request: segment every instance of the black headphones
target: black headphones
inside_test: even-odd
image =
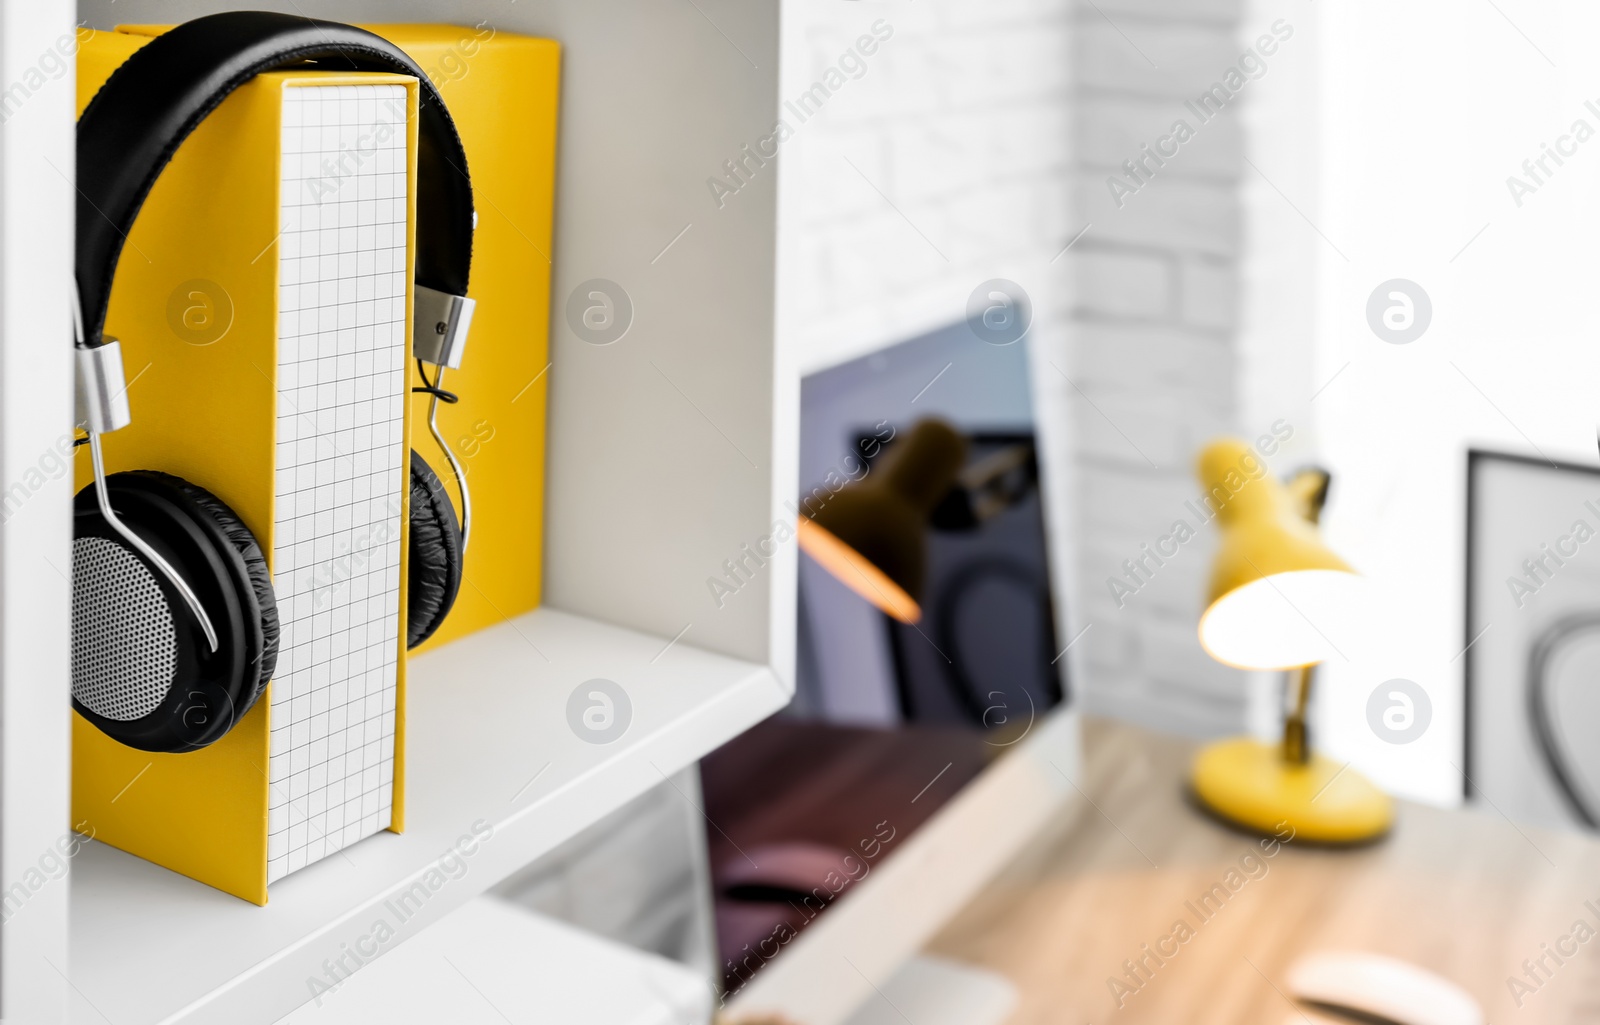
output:
[[[465,154],[451,117],[429,77],[401,50],[377,35],[348,25],[266,12],[231,12],[194,19],[151,40],[115,71],[86,108],[77,125],[76,280],[80,304],[74,308],[80,425],[86,424],[96,478],[74,501],[72,705],[89,722],[123,744],[149,751],[188,751],[218,741],[258,700],[277,667],[279,621],[274,587],[261,546],[237,515],[207,490],[166,473],[141,469],[105,476],[99,436],[130,422],[119,343],[103,334],[112,281],[125,238],[154,183],[183,141],[235,89],[262,73],[319,61],[327,69],[408,74],[420,83],[413,344],[425,392],[434,396],[427,423],[453,469],[463,499],[460,523],[440,480],[414,450],[410,457],[407,646],[416,647],[440,626],[458,595],[470,515],[470,497],[459,465],[434,422],[439,401],[456,401],[441,385],[445,368],[458,368],[473,304],[466,298],[475,217]],[[436,367],[430,382],[423,363]]]

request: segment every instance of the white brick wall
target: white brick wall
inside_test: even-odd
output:
[[[1210,437],[1235,429],[1241,226],[1239,184],[1246,169],[1239,111],[1232,107],[1202,126],[1184,107],[1238,59],[1241,0],[1022,0],[977,5],[949,0],[920,0],[916,5],[792,4],[785,9],[785,31],[799,43],[785,54],[784,95],[797,95],[878,17],[895,27],[865,75],[842,90],[785,145],[788,180],[781,191],[779,335],[803,373],[959,320],[972,287],[989,277],[1006,276],[1025,285],[1034,301],[1037,410],[1050,473],[1052,532],[1074,624],[1094,624],[1083,640],[1080,680],[1090,708],[1194,733],[1237,730],[1246,718],[1243,677],[1205,657],[1194,637],[1213,538],[1203,533],[1119,609],[1105,581],[1168,528],[1199,489],[1192,476],[1193,454]],[[1116,208],[1104,181],[1183,116],[1199,129],[1148,185]],[[1093,225],[1063,258],[1057,254],[1087,221]]]
[[[1211,436],[1237,429],[1238,257],[1242,243],[1238,185],[1245,171],[1243,134],[1236,105],[1203,124],[1184,106],[1238,59],[1241,3],[1232,0],[1082,0],[1076,8],[1076,199],[1091,228],[1072,250],[1079,297],[1073,311],[1073,356],[1084,397],[1072,405],[1079,463],[1080,601],[1093,628],[1087,636],[1088,708],[1190,733],[1227,732],[1245,725],[1245,677],[1212,661],[1198,646],[1195,631],[1215,538],[1183,504],[1199,492],[1192,472],[1195,453]],[[1135,594],[1117,602],[1106,583],[1182,517],[1201,530]],[[1179,117],[1197,131],[1138,192],[1114,203],[1105,179],[1162,137]]]
[[[1072,10],[1069,0],[1007,0],[979,5],[952,0],[921,0],[914,4],[785,4],[784,97],[798,97],[858,35],[880,19],[894,29],[859,80],[850,81],[783,146],[784,178],[780,192],[780,338],[804,373],[960,320],[973,287],[990,277],[1011,277],[1029,290],[1042,336],[1064,323],[1071,283],[1069,260],[1050,261],[1078,228],[1071,215]]]

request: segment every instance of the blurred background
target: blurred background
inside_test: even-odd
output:
[[[1594,232],[1600,228],[1600,7],[1571,0],[968,0],[701,0],[433,8],[405,0],[287,0],[298,14],[456,20],[547,33],[563,43],[563,183],[586,215],[556,222],[554,372],[584,384],[551,407],[551,482],[616,484],[664,451],[654,408],[618,401],[609,375],[637,371],[713,448],[673,453],[689,470],[653,503],[569,486],[547,524],[546,594],[552,606],[659,635],[770,667],[789,705],[678,772],[654,771],[648,791],[496,883],[494,896],[676,963],[641,957],[653,1020],[765,1025],[772,1007],[823,1025],[1103,1019],[1160,975],[1163,984],[1120,1020],[1281,1020],[1286,992],[1327,1009],[1299,965],[1335,948],[1382,954],[1452,979],[1497,1016],[1557,978],[1544,959],[1600,934],[1600,907],[1586,891],[1600,867],[1600,463]],[[1241,621],[1258,642],[1311,636],[1315,658],[1227,659],[1201,625],[1231,595],[1303,572],[1348,568],[1363,588],[1348,618],[1309,605]],[[583,335],[571,319],[589,285],[608,285],[647,318],[623,347]],[[85,23],[164,22],[220,0],[83,0]],[[1588,957],[1541,1006],[1580,1022],[1600,1012],[1600,960]],[[705,522],[722,564],[702,583],[702,549],[676,539],[672,519]],[[1212,939],[1158,958],[1173,913]],[[670,342],[700,386],[682,390],[653,359]],[[1264,484],[1221,516],[1246,483],[1210,489],[1229,466]],[[768,378],[766,286],[775,280],[775,350]],[[1219,921],[1194,907],[1219,893],[1237,909]],[[1235,551],[1285,558],[1245,573]],[[1426,1021],[1356,1006],[1364,1020]],[[1217,751],[1265,756],[1206,767]],[[585,443],[610,439],[610,466]],[[566,951],[603,974],[608,960]],[[767,118],[777,38],[777,101]]]
[[[1600,216],[1600,72],[1579,48],[1600,34],[1600,10],[1570,1],[1321,5],[1290,0],[920,0],[784,4],[777,161],[742,156],[706,183],[715,204],[739,204],[745,183],[777,176],[779,374],[796,381],[803,442],[796,491],[804,497],[877,425],[903,431],[927,414],[1032,447],[1036,489],[1009,536],[1029,552],[1045,597],[1009,617],[1033,630],[1020,645],[1062,652],[1022,698],[1193,738],[1278,735],[1287,674],[1234,669],[1208,656],[1195,635],[1218,538],[1197,516],[1196,454],[1219,434],[1246,438],[1275,477],[1316,465],[1332,476],[1321,532],[1370,584],[1364,620],[1326,638],[1337,653],[1321,666],[1311,714],[1316,747],[1394,795],[1440,806],[1486,805],[1516,823],[1591,829],[1600,810],[1600,765],[1588,751],[1600,545],[1572,538],[1578,520],[1600,531],[1593,384],[1600,372],[1589,250]],[[742,853],[727,835],[764,836],[806,803],[760,802],[728,781],[804,782],[803,759],[850,748],[868,727],[972,725],[956,698],[909,693],[904,662],[918,641],[801,555],[796,702],[778,718],[630,805],[499,887],[501,895],[741,984],[727,955],[771,924],[716,905],[735,888],[761,896],[774,881],[723,878]],[[995,753],[947,731],[918,751],[857,752],[857,767],[896,764],[956,766],[918,816],[980,774]],[[943,354],[971,350],[972,303],[996,291],[1026,317],[1016,345],[978,371]],[[1129,571],[1180,520],[1199,528],[1172,556]],[[1403,739],[1381,718],[1395,680],[1413,685]]]
[[[1313,462],[1333,473],[1325,535],[1375,585],[1372,623],[1339,643],[1317,692],[1320,743],[1397,793],[1447,805],[1464,799],[1467,642],[1494,643],[1516,624],[1487,616],[1465,633],[1467,450],[1481,448],[1556,464],[1594,462],[1595,321],[1582,254],[1596,217],[1594,132],[1600,81],[1574,48],[1596,28],[1593,8],[1573,3],[1337,5],[1209,0],[1087,0],[983,5],[791,4],[785,15],[786,96],[800,93],[864,25],[881,16],[896,36],[789,141],[781,193],[780,334],[805,372],[948,324],[978,281],[1007,276],[1032,297],[1034,381],[1053,535],[1072,539],[1076,564],[1055,566],[1059,586],[1077,599],[1084,708],[1196,736],[1275,728],[1282,674],[1245,674],[1207,658],[1194,637],[1214,536],[1203,530],[1131,597],[1108,587],[1195,499],[1194,454],[1214,434],[1290,434],[1268,463],[1279,476]],[[1417,681],[1432,702],[1430,729],[1405,746],[1374,736],[1364,710],[1373,689],[1394,677]],[[1374,328],[1398,288],[1416,308],[1417,336],[1404,341]],[[1532,555],[1562,531],[1528,525],[1518,543]],[[1521,558],[1485,571],[1500,593]],[[1583,511],[1571,502],[1554,517],[1563,530]]]
[[[1573,97],[1600,93],[1577,41],[1593,37],[1600,11],[1575,3],[1340,5],[1225,0],[1005,0],[980,6],[925,1],[785,5],[782,95],[799,101],[865,33],[888,37],[798,112],[780,111],[793,132],[780,143],[779,348],[801,376],[958,323],[974,287],[994,277],[1017,282],[1031,301],[1032,386],[1050,537],[1056,590],[1073,604],[1081,708],[1199,737],[1277,729],[1283,674],[1236,671],[1205,656],[1194,634],[1215,537],[1203,530],[1131,597],[1107,585],[1200,494],[1192,462],[1202,443],[1220,433],[1289,435],[1267,462],[1277,475],[1314,462],[1333,473],[1325,535],[1376,587],[1376,627],[1341,642],[1316,694],[1318,743],[1397,794],[1448,805],[1464,800],[1466,518],[1467,451],[1475,446],[1555,463],[1593,463],[1596,319],[1586,278],[1600,144],[1561,142],[1572,154],[1525,169],[1583,120],[1600,129],[1600,116]],[[1370,730],[1365,706],[1374,687],[1397,676],[1418,682],[1431,701],[1431,725],[1416,742],[1394,746]],[[1368,300],[1397,278],[1427,307],[1419,337],[1396,342],[1373,329]],[[1500,592],[1516,564],[1489,572]]]

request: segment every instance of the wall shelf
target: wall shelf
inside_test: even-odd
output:
[[[264,910],[95,843],[73,858],[70,882],[51,881],[0,924],[0,1017],[35,1023],[112,1022],[273,1022],[306,1000],[326,961],[370,935],[388,900],[413,884],[479,818],[495,833],[383,946],[383,954],[572,834],[783,705],[792,679],[796,551],[787,545],[725,606],[710,601],[705,581],[782,516],[795,479],[795,380],[773,340],[776,170],[770,167],[721,208],[705,183],[745,146],[771,132],[778,107],[778,3],[708,0],[675,6],[636,0],[559,0],[539,5],[463,0],[444,13],[420,0],[82,0],[0,4],[0,82],[37,78],[39,55],[71,44],[74,25],[167,24],[242,5],[355,23],[443,20],[554,39],[563,47],[551,304],[545,531],[544,609],[414,660],[410,683],[407,833],[375,837],[275,884]],[[68,310],[72,260],[73,76],[70,65],[7,114],[0,159],[0,482],[21,481],[72,422]],[[0,881],[19,881],[68,830],[69,594],[71,480],[49,479],[0,525]],[[611,678],[631,696],[633,724],[614,744],[586,744],[568,728],[566,700],[579,682]],[[567,298],[595,277],[614,282],[631,296],[635,322],[609,346],[585,343],[567,324]]]
[[[120,1025],[274,1022],[314,994],[308,980],[328,980],[326,961],[353,951],[367,959],[394,947],[577,832],[781,707],[789,696],[768,668],[554,610],[542,609],[417,658],[411,667],[407,831],[370,838],[274,884],[262,909],[102,844],[89,844],[75,858],[71,877],[70,954],[75,1020],[96,1021],[96,1011]],[[623,736],[605,745],[586,741],[569,725],[568,698],[577,687],[596,677],[617,682],[631,702],[632,720]],[[474,822],[489,839],[460,845],[472,853],[449,861],[429,880],[429,872],[462,836],[472,838]]]

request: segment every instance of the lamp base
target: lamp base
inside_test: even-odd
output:
[[[1207,745],[1196,756],[1192,770],[1192,788],[1205,807],[1224,820],[1263,835],[1281,835],[1291,829],[1296,840],[1335,845],[1362,843],[1385,834],[1393,822],[1393,807],[1390,798],[1360,774],[1314,752],[1306,765],[1285,760],[1280,743],[1269,744],[1250,738],[1235,738]]]

